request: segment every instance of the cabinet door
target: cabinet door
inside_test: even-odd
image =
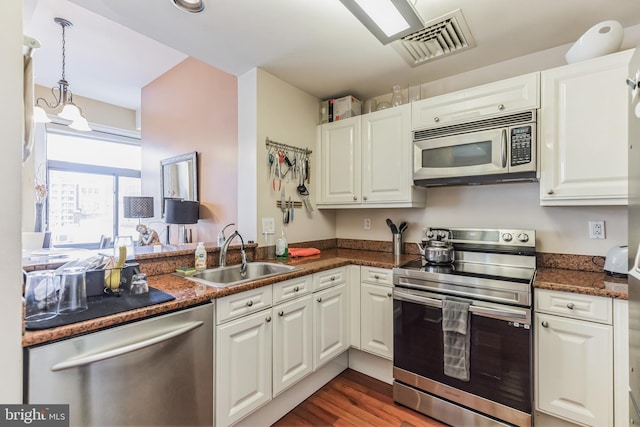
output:
[[[312,323],[312,296],[308,295],[274,307],[272,316],[274,320],[273,333],[273,393],[274,397],[305,376],[313,371],[313,365],[312,348],[313,344],[312,337],[313,332]]]
[[[348,335],[348,305],[347,286],[343,284],[313,294],[314,342],[314,370],[316,369],[348,349],[349,344]]]
[[[627,204],[627,157],[627,107],[628,86],[624,85],[627,75],[627,67],[632,51],[626,51],[542,72],[542,93],[540,151],[541,158],[540,197],[542,205],[614,205]]]
[[[412,103],[412,129],[416,130],[449,125],[465,120],[476,119],[523,110],[538,108],[540,99],[538,87],[539,73],[533,73],[520,76],[433,97]]]
[[[536,394],[537,410],[575,422],[591,426],[613,426],[613,365],[612,332],[611,326],[584,321],[543,314],[536,314]]]
[[[362,283],[361,286],[361,349],[388,359],[392,359],[393,355],[393,308],[392,287]]]
[[[216,334],[216,426],[223,427],[231,425],[271,399],[272,361],[272,336],[271,309],[268,309],[236,320],[217,327]]]
[[[412,176],[411,157],[410,104],[407,104],[362,116],[362,203],[391,202],[404,202],[410,200],[412,184]]]
[[[348,204],[361,204],[361,163],[360,116],[326,124],[320,126],[319,165],[317,176],[318,187],[317,192],[317,204],[331,204],[335,203]]]

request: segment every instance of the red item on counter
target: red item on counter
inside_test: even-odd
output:
[[[316,255],[320,254],[320,250],[315,248],[290,248],[292,247],[288,248],[288,252],[290,257],[302,257]]]

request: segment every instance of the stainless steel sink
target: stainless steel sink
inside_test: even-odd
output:
[[[277,263],[261,262],[248,262],[245,275],[241,274],[241,264],[215,268],[197,272],[187,278],[206,285],[222,288],[287,273],[301,269],[301,267],[295,267]]]

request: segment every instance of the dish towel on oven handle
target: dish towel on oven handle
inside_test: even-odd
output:
[[[442,302],[442,322],[444,354],[443,355],[445,375],[465,381],[469,381],[470,338],[469,303],[463,301],[452,299],[444,299]]]

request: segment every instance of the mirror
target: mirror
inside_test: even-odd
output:
[[[198,201],[197,174],[197,151],[182,155],[162,160],[161,161],[161,192],[162,190],[161,207],[162,215],[164,218],[165,204],[165,198],[177,198],[194,201]]]

